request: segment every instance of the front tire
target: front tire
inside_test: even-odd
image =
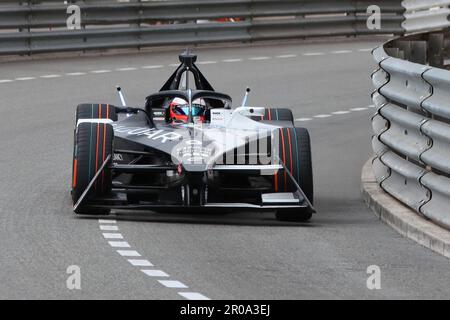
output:
[[[73,204],[75,205],[90,183],[108,156],[112,155],[114,131],[110,124],[94,123],[82,123],[76,128],[75,139],[75,149],[73,162],[72,187],[72,196]],[[111,171],[107,165],[97,179],[90,192],[86,197],[97,197],[107,195],[111,193],[112,183],[112,178]],[[89,207],[89,205],[80,205],[74,213],[83,214],[108,214],[110,210],[105,208],[100,210]]]
[[[76,126],[79,119],[109,119],[113,121],[117,121],[118,117],[116,111],[116,107],[108,104],[99,104],[81,104],[77,106],[76,115]]]
[[[308,130],[304,128],[282,128],[280,131],[280,157],[289,171],[312,205],[314,202],[313,177],[310,136]],[[304,222],[310,220],[312,213],[309,209],[281,209],[276,212],[276,218],[281,221],[285,221]],[[276,186],[283,192],[287,192],[293,186],[289,184],[287,175],[279,174],[274,177]]]

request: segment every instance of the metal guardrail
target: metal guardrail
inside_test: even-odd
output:
[[[137,48],[148,46],[175,45],[187,45],[224,42],[241,42],[325,36],[353,36],[369,34],[403,34],[404,8],[399,0],[323,0],[319,1],[303,0],[182,0],[148,1],[141,0],[117,1],[108,0],[98,1],[91,0],[69,1],[67,5],[61,1],[51,0],[43,1],[0,1],[0,54],[29,54],[49,52],[98,49]],[[81,30],[68,30],[66,25],[68,4],[76,3],[81,9]],[[381,29],[370,30],[367,26],[367,8],[372,5],[378,5],[381,9]],[[217,22],[224,18],[234,18],[234,22]]]
[[[450,25],[448,18],[450,14],[450,0],[404,0],[402,3],[406,10],[405,14],[405,20],[402,26],[408,33],[420,31],[427,31],[446,27]]]
[[[382,188],[399,200],[426,217],[445,227],[450,228],[450,70],[448,58],[450,51],[450,29],[442,31],[419,34],[397,39],[375,49],[372,54],[380,67],[371,76],[376,89],[372,96],[374,104],[379,109],[372,120],[374,135],[372,145],[376,155],[373,165],[375,175]]]

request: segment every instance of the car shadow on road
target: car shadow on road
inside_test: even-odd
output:
[[[291,227],[306,227],[310,228],[320,226],[316,223],[314,223],[314,215],[310,222],[305,222],[301,223],[297,222],[285,222],[276,220],[274,213],[243,212],[227,213],[223,214],[211,213],[157,213],[149,211],[136,212],[124,211],[119,211],[107,216],[79,216],[79,218],[86,219],[113,219],[119,221],[144,222],[153,223],[195,224],[218,225],[255,226]]]

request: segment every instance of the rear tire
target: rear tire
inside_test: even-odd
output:
[[[76,130],[75,139],[75,148],[73,164],[72,195],[73,204],[75,205],[89,184],[108,156],[112,154],[113,150],[113,142],[114,132],[111,124],[91,123],[81,123]],[[111,193],[112,181],[111,170],[106,166],[104,170],[100,175],[96,181],[87,197],[104,196]],[[82,214],[107,214],[111,211],[108,209],[96,209],[92,208],[87,205],[83,205],[78,207],[75,213]]]
[[[314,202],[313,177],[310,137],[308,130],[304,128],[282,128],[280,131],[280,157],[289,171],[312,205]],[[312,216],[310,209],[281,209],[276,212],[276,218],[281,221],[292,221],[301,222],[308,221]],[[278,174],[274,176],[276,189],[281,190],[278,192],[287,192],[293,188],[289,181],[289,177],[285,174]]]

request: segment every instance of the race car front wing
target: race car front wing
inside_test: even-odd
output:
[[[177,166],[140,165],[134,164],[119,165],[115,164],[108,165],[111,159],[110,154],[99,169],[78,201],[74,206],[74,211],[81,206],[87,205],[92,208],[99,209],[142,210],[178,209],[211,210],[230,209],[252,211],[271,211],[281,209],[303,209],[315,213],[316,211],[312,204],[291,174],[282,163],[275,165],[217,165],[212,167],[212,171],[233,173],[249,175],[264,172],[267,176],[271,171],[273,175],[280,170],[284,170],[295,188],[294,192],[279,192],[261,193],[259,204],[242,202],[211,202],[207,200],[207,196],[200,197],[200,201],[194,204],[189,201],[191,191],[191,187],[188,182],[180,186],[183,199],[181,203],[174,204],[170,203],[163,203],[159,201],[145,201],[145,203],[129,203],[127,196],[127,192],[144,192],[153,189],[159,192],[165,192],[164,188],[159,186],[145,186],[147,187],[115,185],[112,189],[111,195],[106,197],[94,197],[89,195],[90,191],[103,170],[108,167],[109,169],[123,173],[131,173],[135,174],[144,173],[163,173],[169,170],[177,170]],[[203,192],[207,192],[209,186],[205,184]]]

